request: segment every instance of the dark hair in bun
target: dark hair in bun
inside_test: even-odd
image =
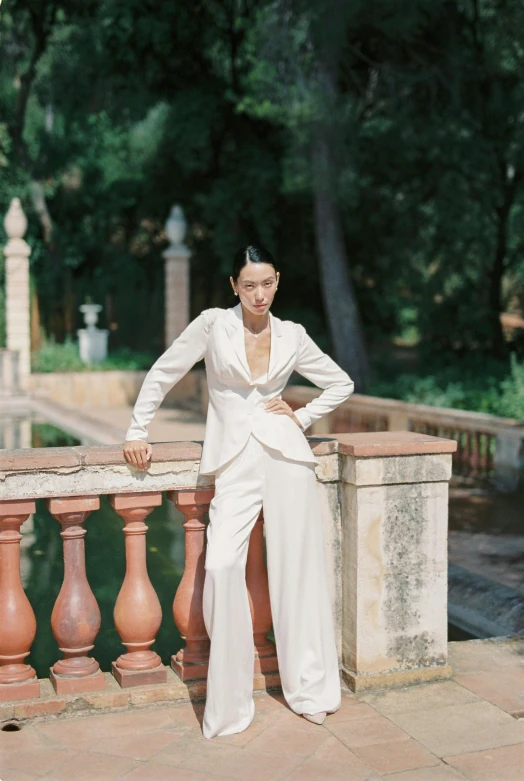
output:
[[[241,270],[248,262],[257,263],[263,263],[272,265],[275,269],[275,271],[279,270],[276,261],[270,252],[262,246],[246,245],[238,250],[234,256],[232,270],[233,281],[237,281]]]

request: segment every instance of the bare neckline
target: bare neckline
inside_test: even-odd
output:
[[[242,338],[244,349],[244,353],[251,383],[257,382],[259,380],[269,374],[269,370],[271,363],[271,359],[273,348],[273,332],[271,320],[271,312],[270,314],[269,321],[270,329],[269,327],[270,335],[270,345],[268,367],[267,371],[258,377],[256,378],[252,378],[251,372],[247,355],[245,335],[243,331],[244,326],[242,320]]]

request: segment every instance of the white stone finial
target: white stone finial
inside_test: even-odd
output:
[[[186,252],[186,248],[184,242],[187,230],[187,223],[182,209],[180,205],[176,204],[172,208],[165,224],[166,233],[170,242],[170,250],[181,248]]]
[[[6,233],[9,239],[22,239],[27,229],[27,219],[23,211],[20,198],[16,197],[11,200],[11,203],[4,220],[4,225]]]

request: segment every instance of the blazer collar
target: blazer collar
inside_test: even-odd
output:
[[[249,366],[246,355],[241,302],[227,310],[227,330],[233,346],[245,372],[249,381],[252,381]],[[271,344],[268,374],[268,379],[270,378],[277,364],[280,351],[279,341],[282,336],[283,332],[281,324],[282,320],[274,315],[269,311],[270,326],[271,332]]]

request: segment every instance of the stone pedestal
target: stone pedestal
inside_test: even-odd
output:
[[[31,251],[29,246],[23,237],[27,228],[27,222],[19,198],[13,198],[4,221],[5,229],[9,240],[4,249],[5,262],[6,324],[6,346],[9,351],[18,352],[17,373],[17,384],[20,390],[27,390],[29,386],[30,364],[30,303],[29,258]]]
[[[451,670],[447,663],[447,560],[448,482],[451,476],[452,455],[457,443],[448,439],[401,431],[338,436],[340,464],[340,489],[342,532],[342,675],[353,690],[405,684],[451,676]]]
[[[181,207],[175,204],[172,209],[166,224],[166,231],[171,245],[164,251],[163,256],[165,260],[165,344],[166,348],[179,336],[189,323],[190,319],[190,269],[189,262],[191,253],[184,243],[186,228],[186,223]]]

